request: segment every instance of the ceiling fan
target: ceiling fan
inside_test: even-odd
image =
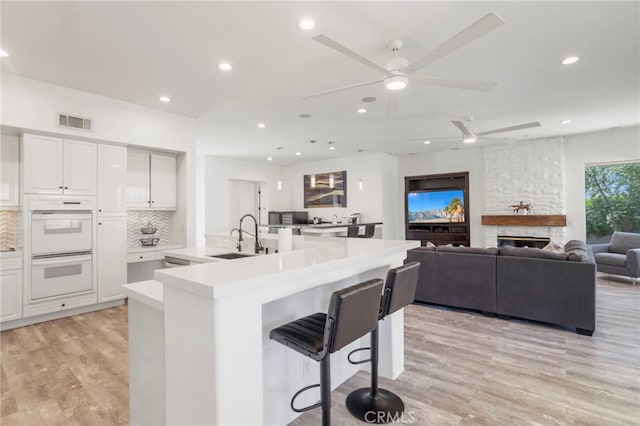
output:
[[[402,40],[396,40],[389,43],[388,47],[395,55],[383,66],[361,55],[332,39],[322,34],[312,37],[316,41],[349,57],[381,73],[383,77],[376,80],[358,83],[328,90],[301,98],[306,100],[350,89],[383,83],[389,91],[387,113],[397,112],[397,92],[407,86],[410,80],[421,84],[484,91],[489,91],[497,84],[493,82],[475,81],[465,81],[435,78],[412,74],[417,71],[494,30],[506,22],[494,13],[490,13],[438,46],[430,52],[410,64],[406,58],[398,56],[398,52],[402,45]]]
[[[463,118],[468,122],[466,124],[459,120],[453,120],[450,122],[462,132],[462,141],[466,143],[472,143],[477,141],[479,137],[518,130],[520,130],[542,126],[539,122],[532,122],[496,129],[480,132],[478,132],[469,128],[474,118],[473,116]],[[431,138],[413,138],[408,141],[424,141]],[[435,137],[431,139],[459,139],[459,137],[443,137],[445,138]]]

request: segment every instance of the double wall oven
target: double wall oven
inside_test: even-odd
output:
[[[94,226],[95,200],[80,200],[36,198],[30,202],[30,236],[31,242],[30,259],[30,301],[37,301],[53,297],[92,291],[94,287]]]

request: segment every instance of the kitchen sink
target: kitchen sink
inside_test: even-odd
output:
[[[228,253],[216,255],[208,255],[208,257],[211,257],[223,259],[235,259],[249,257],[253,257],[254,255],[235,252],[231,252],[233,253]]]

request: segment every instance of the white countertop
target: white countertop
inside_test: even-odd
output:
[[[125,295],[161,311],[164,311],[164,288],[161,282],[153,280],[146,281],[142,281],[124,285],[121,286]]]
[[[284,281],[290,281],[298,278],[306,278],[314,274],[330,271],[335,268],[373,261],[377,258],[405,251],[420,246],[418,241],[344,238],[340,239],[319,238],[309,237],[309,245],[313,245],[316,240],[325,240],[315,246],[286,253],[279,253],[238,259],[222,262],[212,262],[184,267],[157,270],[154,277],[165,284],[177,287],[189,292],[212,298],[217,298],[275,285]],[[199,249],[193,249],[195,254],[205,253]],[[220,249],[227,253],[229,249]]]
[[[23,253],[22,250],[17,250],[13,251],[10,251],[0,252],[0,258],[5,258],[22,257]]]
[[[133,253],[138,253],[151,252],[168,250],[177,249],[183,247],[182,245],[172,244],[162,245],[139,247],[128,247],[126,252],[130,254]]]
[[[222,261],[227,261],[227,259],[223,259],[211,257],[213,255],[227,254],[228,253],[237,252],[237,250],[226,248],[196,247],[194,248],[184,248],[172,250],[167,250],[163,252],[164,255],[190,261],[204,263]],[[250,255],[255,254],[251,251],[242,251],[241,253]]]

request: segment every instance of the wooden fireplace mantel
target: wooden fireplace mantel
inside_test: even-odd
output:
[[[530,215],[513,214],[509,215],[482,215],[482,225],[516,226],[566,226],[566,215]]]

